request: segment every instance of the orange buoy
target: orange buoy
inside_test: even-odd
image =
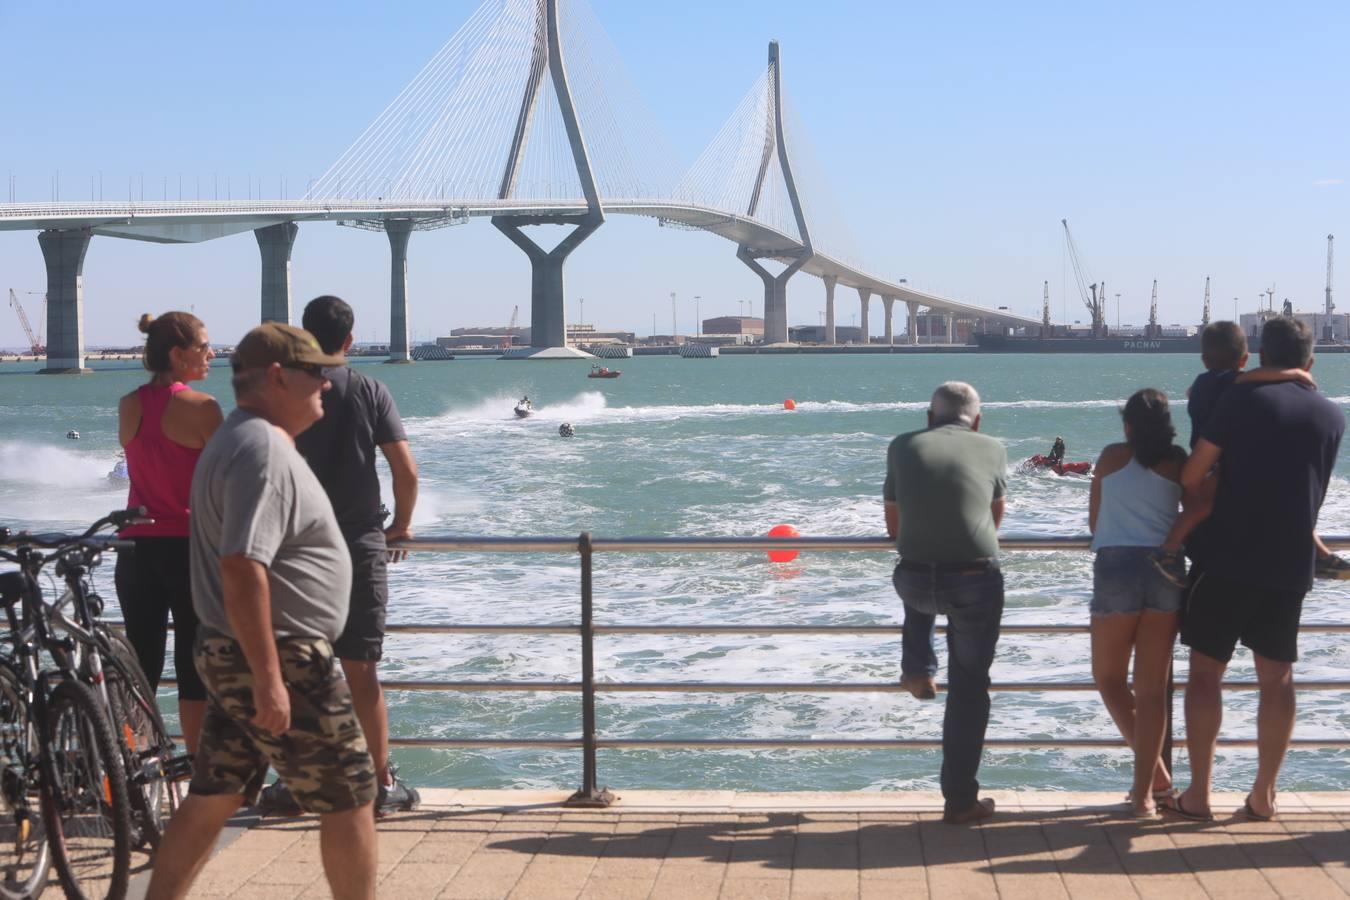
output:
[[[789,398],[784,401],[783,406],[785,410],[791,411],[796,409],[796,404],[794,399]]]
[[[799,537],[800,533],[795,527],[789,524],[779,524],[770,529],[767,536],[784,538]],[[770,561],[780,563],[794,561],[800,554],[799,550],[771,550],[767,554]]]

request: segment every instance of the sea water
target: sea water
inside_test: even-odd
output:
[[[356,363],[389,385],[401,409],[420,470],[421,490],[414,522],[418,535],[760,536],[776,523],[792,523],[805,535],[854,536],[883,534],[882,486],[886,445],[896,433],[923,427],[927,397],[945,379],[969,380],[984,397],[983,430],[1006,444],[1010,462],[1005,536],[1086,534],[1089,478],[1017,471],[1016,463],[1065,437],[1069,459],[1094,460],[1105,444],[1122,438],[1118,408],[1137,387],[1156,386],[1173,398],[1180,443],[1189,436],[1183,396],[1200,363],[1190,356],[963,355],[646,357],[620,361],[621,379],[589,380],[587,362],[513,363],[477,358],[399,366]],[[602,624],[899,624],[900,606],[890,583],[893,554],[808,552],[791,564],[770,564],[762,553],[605,554],[595,560],[595,616]],[[76,528],[125,502],[125,484],[108,480],[117,454],[116,402],[146,376],[126,363],[82,377],[39,377],[30,366],[0,366],[0,522],[45,529]],[[904,694],[728,694],[601,693],[597,713],[602,736],[618,738],[937,738],[944,702],[919,702]],[[762,635],[624,636],[598,637],[595,668],[599,681],[892,682],[898,679],[899,640],[891,637]],[[390,568],[391,623],[576,623],[580,615],[576,554],[424,553]],[[618,787],[867,790],[935,787],[940,755],[931,751],[651,751],[601,751],[600,780]],[[576,636],[398,634],[388,638],[382,671],[392,680],[580,680],[580,653]],[[580,699],[573,693],[391,692],[389,706],[394,736],[437,738],[574,738],[580,735]],[[433,786],[528,787],[577,785],[581,772],[578,751],[400,749],[397,758],[412,783]],[[1007,623],[1085,624],[1091,585],[1091,556],[1083,552],[1018,552],[1006,554]],[[1128,786],[1130,759],[1125,751],[989,751],[980,778],[989,787],[1081,790]],[[995,693],[989,736],[1051,740],[1117,735],[1095,693]],[[997,681],[1090,681],[1087,636],[1004,635],[991,676]],[[1294,751],[1281,778],[1288,789],[1350,789],[1350,752]],[[1301,692],[1296,737],[1346,737],[1350,732],[1350,693]],[[1306,635],[1296,673],[1305,680],[1350,678],[1350,640],[1344,635]],[[1350,586],[1320,581],[1305,603],[1304,622],[1350,623]],[[1350,534],[1350,467],[1339,463],[1319,523],[1323,534]],[[1350,356],[1319,358],[1313,372],[1327,396],[1350,406]],[[1223,734],[1251,738],[1255,723],[1255,694],[1229,693]],[[1254,752],[1222,752],[1215,780],[1236,790],[1251,782]],[[230,407],[227,370],[216,368],[204,386]],[[1239,649],[1231,677],[1252,679],[1251,654]],[[528,393],[537,414],[518,421],[511,406]],[[110,563],[96,574],[103,595],[114,598]],[[575,426],[573,439],[557,435],[563,421]]]

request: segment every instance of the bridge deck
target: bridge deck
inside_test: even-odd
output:
[[[381,897],[504,898],[769,898],[1024,897],[1037,899],[1129,897],[1350,897],[1350,793],[1282,794],[1280,821],[1261,824],[1222,814],[1214,825],[1136,823],[1124,815],[1119,794],[996,792],[1000,814],[976,829],[941,825],[939,796],[931,793],[742,794],[731,792],[626,792],[610,811],[559,809],[562,792],[425,790],[422,810],[385,819],[379,826]],[[258,820],[241,818],[196,884],[192,897],[325,898],[315,818]],[[1241,794],[1219,796],[1216,813],[1241,807]]]

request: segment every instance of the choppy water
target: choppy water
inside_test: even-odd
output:
[[[886,444],[895,433],[922,427],[927,396],[938,382],[956,377],[974,383],[985,399],[984,430],[1005,442],[1012,461],[1046,450],[1056,433],[1066,436],[1070,458],[1094,459],[1102,444],[1119,439],[1118,406],[1134,388],[1155,385],[1179,400],[1199,366],[1189,356],[927,356],[725,357],[714,361],[653,357],[621,361],[618,380],[588,381],[586,363],[504,363],[486,359],[367,368],[390,385],[405,417],[423,478],[416,525],[421,534],[747,535],[786,521],[811,535],[874,535],[884,531],[880,495]],[[779,567],[754,554],[605,555],[596,562],[598,623],[884,624],[897,622],[900,607],[888,582],[892,558],[876,554],[813,554]],[[144,378],[136,369],[107,370],[84,378],[40,378],[12,364],[0,369],[0,521],[52,527],[76,527],[124,501],[124,491],[105,479],[116,458],[115,399]],[[894,695],[602,694],[598,713],[603,733],[615,737],[937,737],[943,706]],[[597,674],[611,681],[878,681],[898,678],[899,641],[873,637],[603,637],[597,647]],[[578,619],[578,571],[575,559],[537,555],[422,555],[391,570],[392,622],[557,623]],[[786,789],[934,788],[939,760],[932,752],[606,752],[600,758],[601,779],[615,786]],[[387,642],[386,672],[395,679],[579,679],[575,638],[400,635]],[[580,699],[567,694],[395,693],[389,699],[395,734],[412,736],[545,737],[579,735]],[[571,786],[580,781],[577,753],[400,751],[405,773],[420,785]],[[1091,575],[1088,554],[1018,553],[1007,557],[1008,623],[1085,623]],[[1085,789],[1128,784],[1129,759],[1123,752],[992,752],[981,775],[988,786]],[[1116,734],[1094,693],[996,694],[990,736],[1059,738]],[[1010,474],[1006,535],[1079,534],[1086,532],[1087,478]],[[1000,642],[995,681],[1090,680],[1086,639],[1009,635]],[[1350,753],[1313,751],[1293,753],[1282,777],[1290,789],[1350,789]],[[1350,733],[1350,694],[1302,693],[1297,736],[1343,737]],[[1303,678],[1347,678],[1350,643],[1344,636],[1308,636],[1297,672]],[[1350,622],[1350,588],[1320,583],[1305,605],[1304,621]],[[1323,533],[1350,534],[1350,469],[1340,464],[1323,513]],[[1350,406],[1350,356],[1329,356],[1313,370],[1327,394]],[[1247,737],[1254,732],[1255,696],[1229,695],[1224,734]],[[1225,753],[1217,775],[1221,787],[1238,788],[1251,780],[1253,755]],[[538,414],[515,421],[510,406],[522,393],[534,398]],[[1240,650],[1233,677],[1252,678],[1250,656]],[[217,370],[207,388],[228,395],[226,375]],[[557,437],[563,420],[575,424],[575,439]],[[99,577],[112,596],[110,567]]]

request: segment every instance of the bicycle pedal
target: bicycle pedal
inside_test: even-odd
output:
[[[182,753],[163,761],[162,765],[164,777],[172,781],[185,780],[191,777],[193,773],[193,756],[188,753]]]

